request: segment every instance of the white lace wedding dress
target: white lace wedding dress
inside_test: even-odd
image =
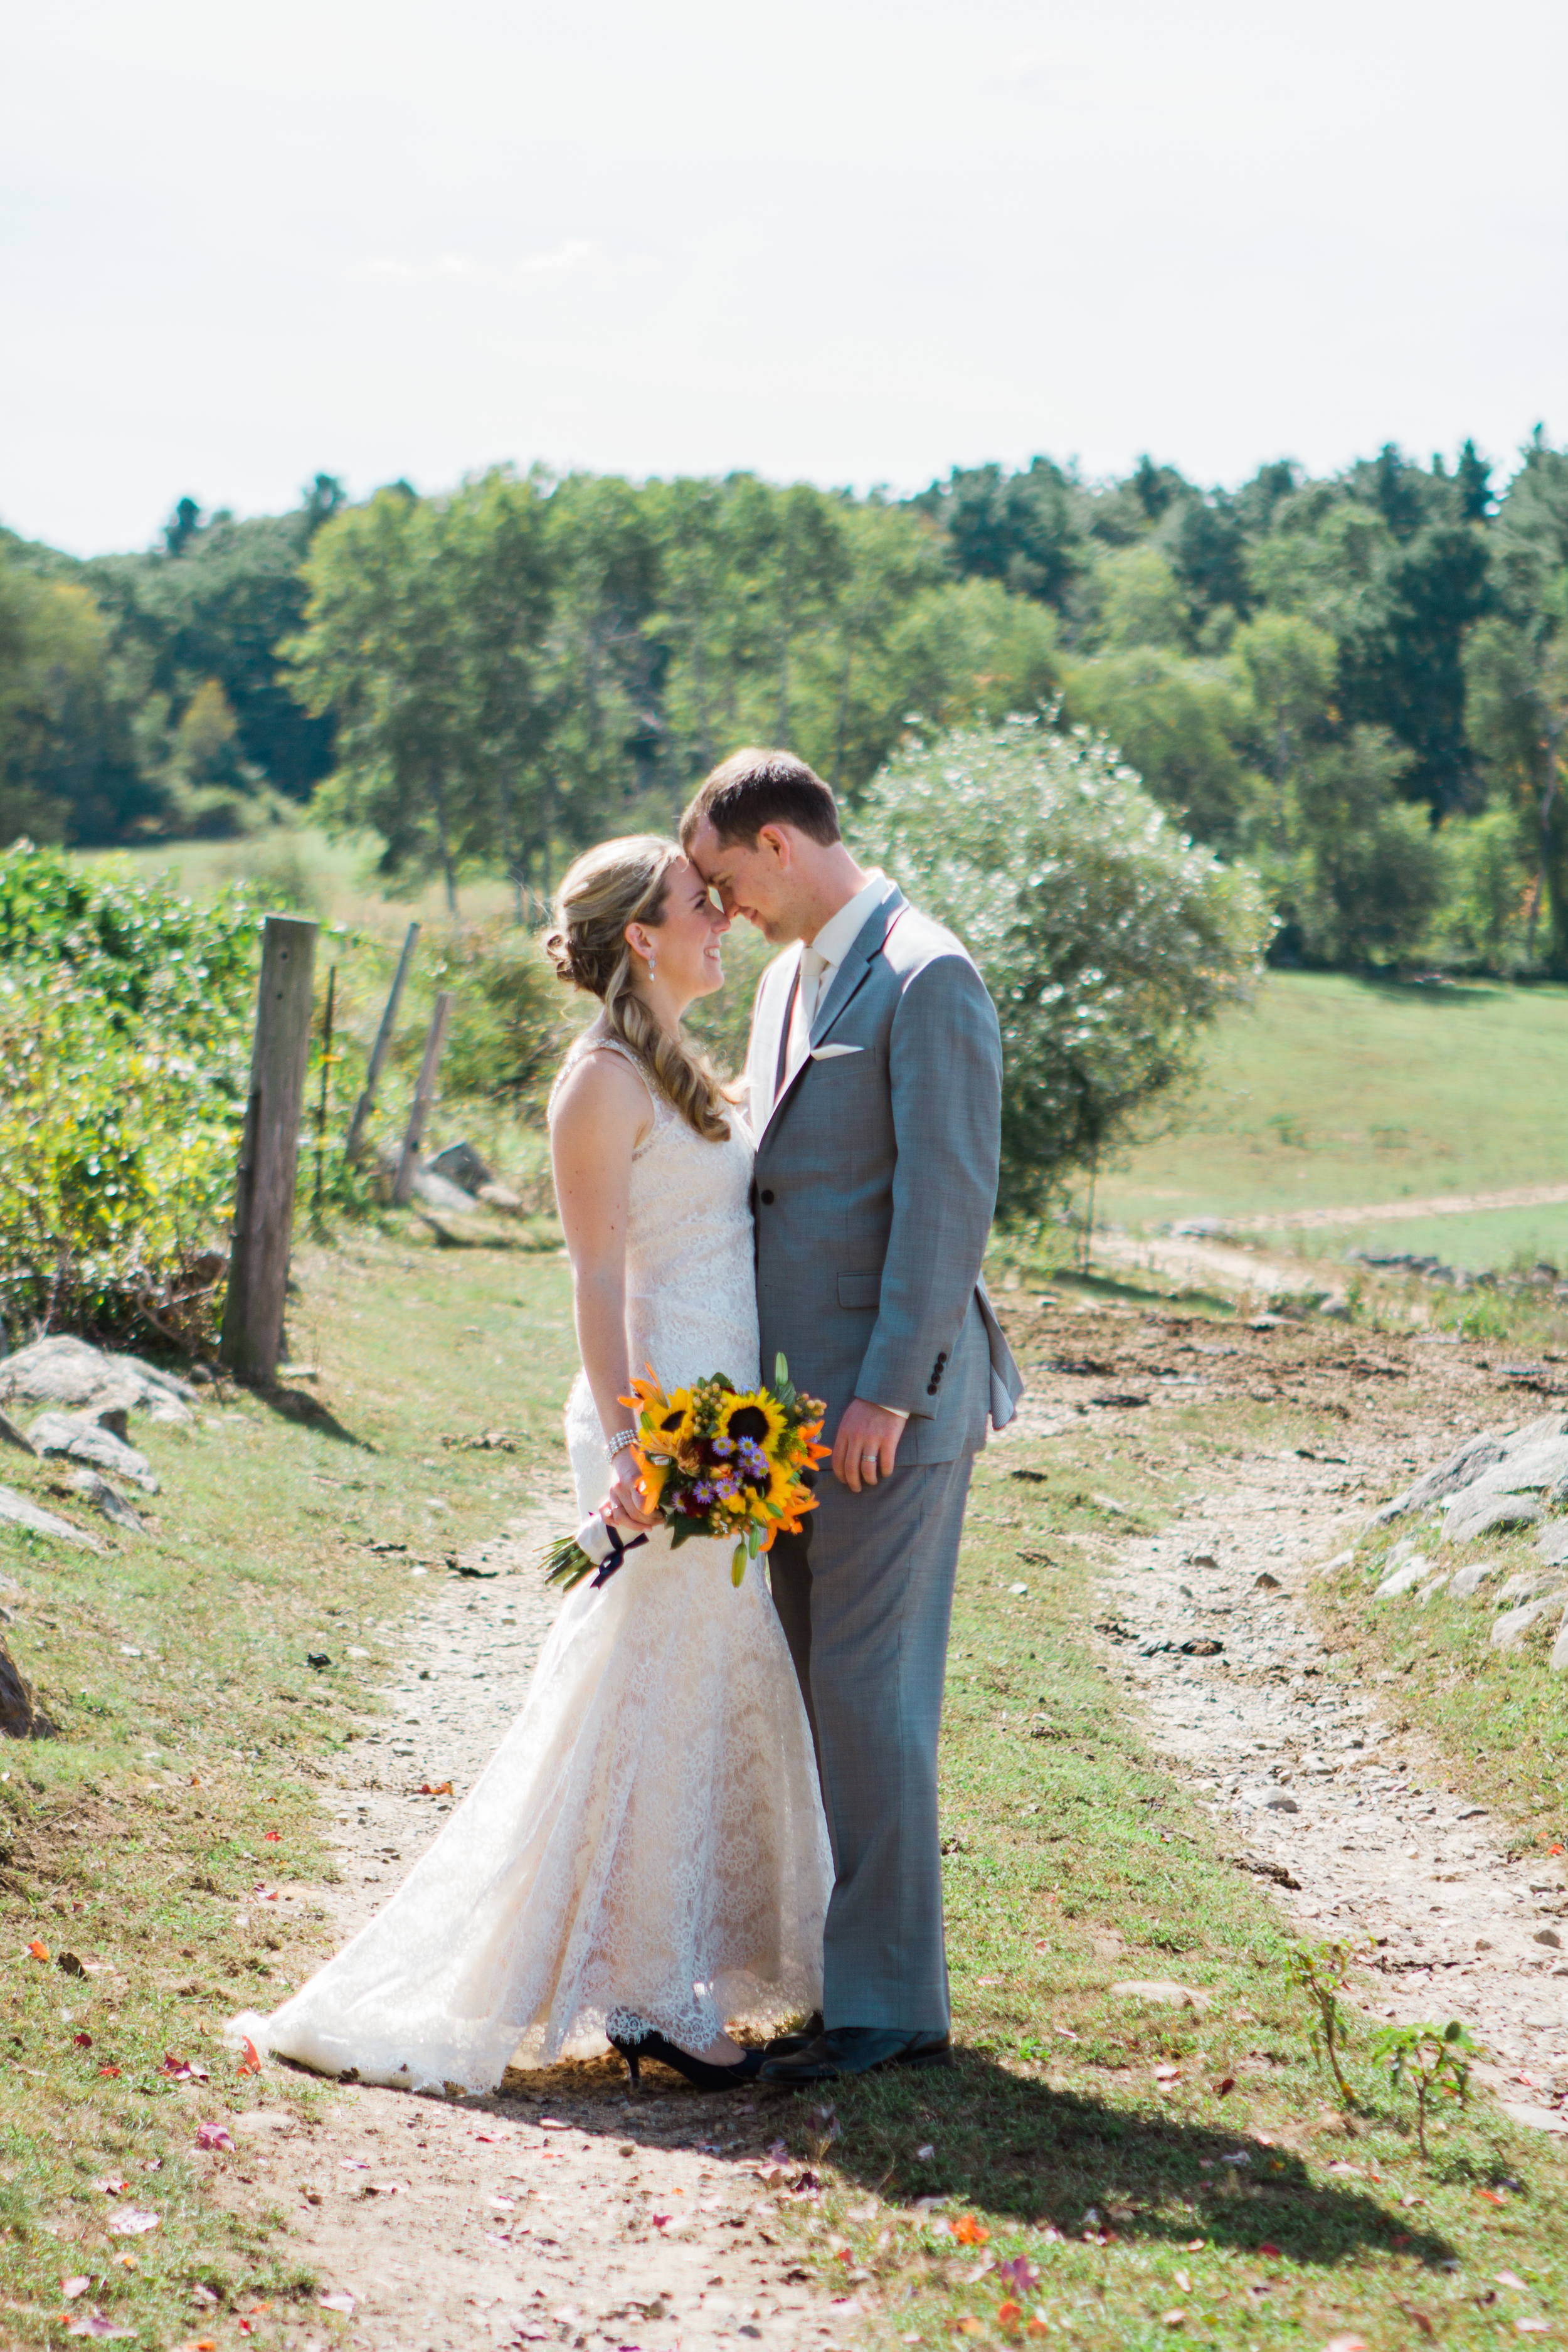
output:
[[[566,1598],[538,1660],[517,1719],[479,1780],[384,1908],[272,2016],[237,2018],[229,2031],[318,2070],[412,2088],[493,2089],[509,2063],[536,2065],[604,2051],[607,2032],[645,2022],[684,2048],[700,2052],[728,2025],[764,2029],[820,2004],[823,1919],[833,1874],[806,1717],[762,1569],[731,1586],[729,1544],[693,1539],[676,1551],[661,1528],[599,1590],[585,1581]],[[649,1362],[667,1389],[719,1370],[743,1386],[759,1377],[749,1191],[752,1149],[737,1120],[728,1143],[707,1143],[656,1093],[653,1129],[633,1158],[626,1274],[628,1340],[635,1371]],[[603,1437],[585,1380],[579,1373],[566,1409],[566,1431],[583,1517],[608,1491]]]

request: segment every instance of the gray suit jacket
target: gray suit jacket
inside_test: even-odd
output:
[[[900,1463],[948,1462],[983,1446],[988,1418],[998,1429],[1011,1419],[1023,1383],[979,1277],[997,1192],[1001,1068],[998,1017],[973,962],[953,935],[910,907],[891,882],[816,1007],[810,1055],[774,1107],[773,1092],[798,971],[798,948],[771,964],[758,990],[748,1064],[752,1129],[759,1140],[753,1185],[763,1379],[782,1350],[796,1386],[827,1402],[826,1438],[853,1395],[909,1414]]]

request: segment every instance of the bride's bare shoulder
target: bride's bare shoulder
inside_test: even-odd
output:
[[[648,1087],[632,1058],[607,1041],[589,1040],[577,1047],[563,1065],[552,1091],[550,1107],[550,1130],[559,1140],[567,1141],[591,1131],[629,1132],[635,1141],[652,1125],[652,1106]]]

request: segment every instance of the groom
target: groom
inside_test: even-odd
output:
[[[682,817],[681,846],[731,915],[743,915],[784,950],[763,975],[754,1010],[746,1074],[756,1155],[753,1197],[763,1379],[782,1351],[799,1388],[826,1399],[833,1462],[800,1537],[778,1537],[770,1554],[772,1587],[813,1727],[837,1876],[825,1930],[824,2031],[804,2049],[768,2062],[767,2078],[801,2084],[892,2063],[952,2063],[937,1811],[937,1744],[952,1588],[973,1454],[1012,1416],[1022,1382],[979,1279],[998,1178],[1001,1053],[997,1016],[974,964],[955,937],[914,909],[882,874],[860,868],[842,842],[833,792],[804,761],[781,750],[742,750],[711,772]]]

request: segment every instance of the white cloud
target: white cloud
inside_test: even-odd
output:
[[[1062,45],[1036,46],[1021,49],[1009,58],[1001,70],[1000,79],[1016,86],[1031,86],[1068,73],[1080,61],[1077,52]]]

